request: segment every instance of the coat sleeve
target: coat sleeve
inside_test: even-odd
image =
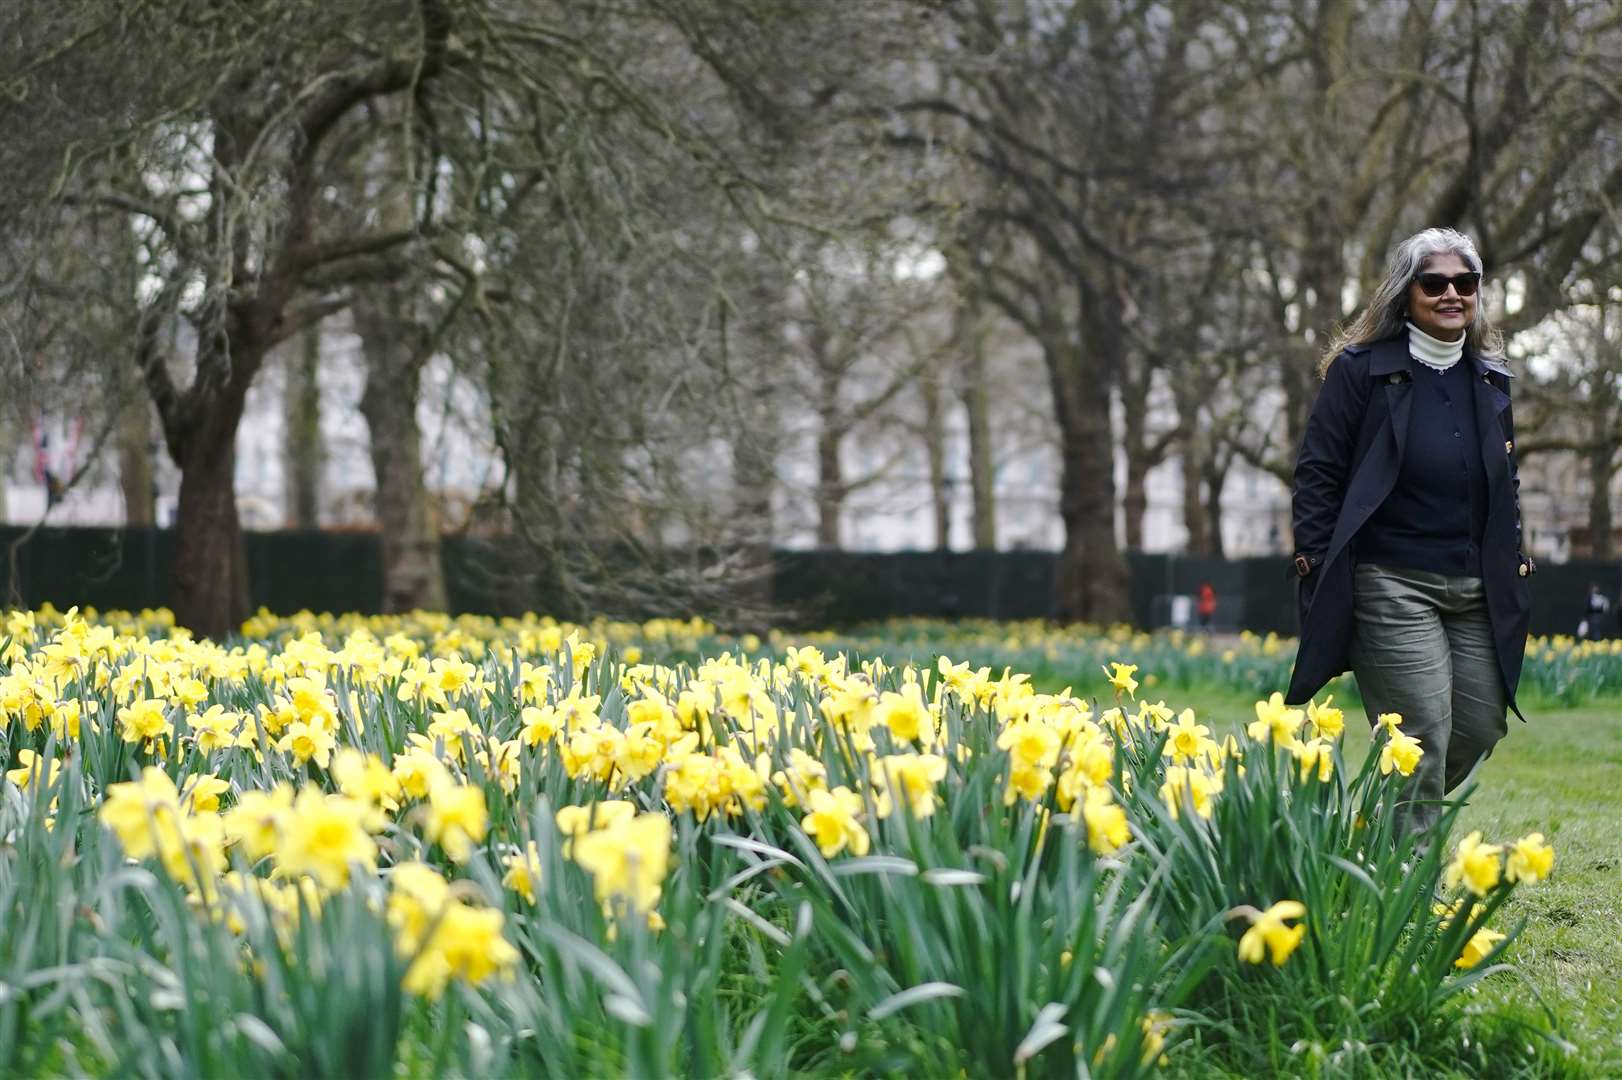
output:
[[[1514,448],[1515,428],[1512,401],[1506,408],[1505,416],[1510,442],[1507,452],[1508,458],[1515,519],[1516,556],[1525,562],[1521,507],[1519,496],[1518,455]],[[1503,393],[1509,396],[1510,388],[1508,379],[1501,379]]]
[[[1310,414],[1294,472],[1292,512],[1296,551],[1316,561],[1325,557],[1342,506],[1352,458],[1367,402],[1368,380],[1359,376],[1367,358],[1343,352],[1331,364]]]

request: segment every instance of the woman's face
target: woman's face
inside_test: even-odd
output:
[[[1427,334],[1438,339],[1450,341],[1459,339],[1474,319],[1478,294],[1460,297],[1451,283],[1440,297],[1427,297],[1416,281],[1408,286],[1408,310],[1411,321]],[[1420,268],[1420,273],[1439,273],[1450,277],[1471,272],[1470,266],[1456,254],[1449,253],[1427,257]]]

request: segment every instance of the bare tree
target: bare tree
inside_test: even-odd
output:
[[[788,330],[796,363],[787,376],[785,389],[812,404],[817,475],[815,494],[818,546],[840,548],[840,524],[848,495],[892,478],[893,467],[911,446],[893,439],[881,460],[861,474],[850,476],[844,463],[844,448],[849,437],[865,430],[877,435],[886,422],[892,424],[898,398],[917,388],[927,415],[933,402],[934,418],[925,422],[926,431],[938,434],[941,427],[940,404],[921,377],[937,358],[921,326],[937,305],[938,291],[931,280],[897,274],[909,253],[902,246],[858,239],[853,244],[818,244],[810,258],[801,258],[787,304]],[[868,438],[869,445],[882,447],[886,439]]]
[[[1239,142],[1251,146],[1232,196],[1234,231],[1255,246],[1256,281],[1274,314],[1269,344],[1284,402],[1279,427],[1246,455],[1287,482],[1313,394],[1315,361],[1330,333],[1377,281],[1387,252],[1404,235],[1430,224],[1472,231],[1492,277],[1522,276],[1525,302],[1504,326],[1511,331],[1532,325],[1564,305],[1573,284],[1593,274],[1591,237],[1622,191],[1622,165],[1608,149],[1622,127],[1613,77],[1600,71],[1622,42],[1613,4],[1529,4],[1489,0],[1454,7],[1420,0],[1370,6],[1350,0],[1308,0],[1302,3],[1237,2],[1227,6],[1238,66],[1254,74],[1252,91],[1223,114]]]
[[[1202,112],[1220,103],[1232,77],[1214,58],[1218,50],[1217,5],[1159,5],[1121,2],[1055,6],[962,0],[946,7],[945,43],[923,80],[936,79],[892,112],[907,124],[893,136],[898,145],[914,148],[945,147],[971,174],[959,238],[985,297],[1041,345],[1060,438],[1060,510],[1066,537],[1060,565],[1058,609],[1064,618],[1106,621],[1125,617],[1127,595],[1116,535],[1115,434],[1110,408],[1131,343],[1133,296],[1153,274],[1152,265],[1182,249],[1186,230],[1168,199],[1214,167]],[[1144,415],[1150,367],[1125,386],[1134,423]]]
[[[1580,460],[1589,488],[1587,536],[1593,559],[1612,559],[1617,549],[1611,490],[1622,467],[1622,292],[1616,285],[1588,294],[1587,302],[1559,314],[1540,336],[1551,344],[1553,371],[1526,386],[1517,421],[1522,433],[1515,450],[1522,458],[1557,453],[1573,454]]]
[[[171,455],[181,470],[174,605],[178,619],[201,633],[219,637],[234,631],[247,609],[246,571],[233,487],[236,435],[248,389],[272,347],[349,303],[344,287],[435,230],[433,221],[339,232],[324,228],[329,192],[345,183],[343,141],[355,135],[354,117],[367,103],[394,95],[415,95],[451,69],[467,74],[479,68],[474,38],[490,20],[465,20],[468,5],[454,0],[397,0],[391,4],[250,2],[234,6],[231,19],[203,18],[194,4],[151,5],[129,10],[72,0],[56,4],[23,3],[8,25],[5,96],[26,108],[7,111],[5,173],[23,181],[8,192],[8,211],[54,228],[69,220],[94,221],[141,237],[145,302],[134,329],[136,358]],[[184,320],[193,343],[186,357],[165,356],[164,337],[174,319]]]

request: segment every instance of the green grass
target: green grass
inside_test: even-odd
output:
[[[1530,1047],[1536,1062],[1523,1075],[1622,1076],[1622,811],[1622,701],[1606,701],[1578,708],[1529,708],[1527,724],[1511,718],[1509,734],[1477,774],[1478,787],[1460,819],[1460,832],[1478,829],[1491,841],[1512,840],[1533,831],[1542,831],[1558,853],[1555,872],[1549,881],[1518,891],[1496,921],[1507,928],[1525,919],[1525,929],[1507,957],[1525,979],[1506,973],[1486,980],[1473,1006],[1532,1021],[1540,1014],[1539,1000],[1557,1015],[1561,1031],[1574,1046],[1569,1061],[1506,1025],[1502,1033],[1506,1052]],[[1168,705],[1192,705],[1213,728],[1225,732],[1254,718],[1253,698],[1215,689],[1167,692]],[[1371,740],[1360,707],[1347,707],[1347,763],[1360,762]]]
[[[1548,883],[1516,894],[1506,912],[1513,919],[1525,918],[1527,928],[1515,947],[1514,961],[1561,1018],[1580,1058],[1601,1076],[1622,1076],[1622,900],[1618,893],[1622,869],[1622,701],[1611,705],[1530,714],[1526,725],[1513,721],[1509,735],[1478,773],[1479,789],[1463,816],[1463,829],[1480,829],[1488,837],[1514,837],[1541,830],[1557,850],[1557,869]],[[1508,1005],[1526,997],[1519,986],[1500,978],[1482,995]]]

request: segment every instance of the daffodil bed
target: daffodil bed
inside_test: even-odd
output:
[[[1494,918],[1511,893],[1549,875],[1555,855],[1541,837],[1452,837],[1457,806],[1446,807],[1432,844],[1405,836],[1396,804],[1420,751],[1395,716],[1383,718],[1374,752],[1354,768],[1342,754],[1340,710],[1260,701],[1247,731],[1218,741],[1198,711],[1137,698],[1146,671],[1107,661],[1104,700],[1037,691],[1025,676],[936,657],[916,666],[772,641],[697,656],[708,629],[688,622],[570,627],[539,619],[254,619],[228,648],[191,640],[162,617],[13,612],[0,641],[0,1072],[273,1076],[850,1074],[1135,1076],[1159,1072],[1541,1071],[1563,1053],[1555,1016],[1506,1027],[1460,1001],[1507,964],[1515,931]]]
[[[1039,621],[1005,622],[978,620],[897,619],[838,632],[768,635],[762,645],[778,653],[789,643],[813,643],[827,652],[847,651],[868,655],[926,658],[944,653],[1001,671],[1004,665],[1032,675],[1036,682],[1061,687],[1097,671],[1100,664],[1120,659],[1140,666],[1145,687],[1156,697],[1168,690],[1219,690],[1254,695],[1259,687],[1273,688],[1287,685],[1296,650],[1295,638],[1250,633],[1211,635],[1173,631],[1150,633],[1123,626],[1108,628],[1067,627]],[[1535,708],[1564,707],[1622,699],[1622,638],[1591,642],[1564,635],[1529,637],[1518,695],[1522,705]],[[1340,702],[1358,703],[1355,681],[1347,674],[1333,681],[1328,689]]]

